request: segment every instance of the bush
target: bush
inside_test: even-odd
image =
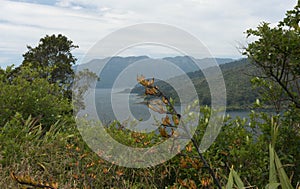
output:
[[[38,118],[38,122],[42,123],[43,127],[48,127],[52,124],[54,124],[57,120],[61,120],[65,115],[71,115],[71,107],[68,99],[64,98],[63,94],[61,94],[60,88],[63,87],[55,83],[50,84],[47,79],[39,77],[37,70],[29,69],[29,67],[22,67],[18,75],[13,75],[13,68],[9,66],[6,70],[2,70],[3,74],[0,75],[0,86],[1,90],[0,95],[0,105],[1,109],[0,118],[0,126],[9,121],[10,121],[13,116],[18,113],[25,117],[29,117],[30,116]]]

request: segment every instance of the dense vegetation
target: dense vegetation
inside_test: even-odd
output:
[[[256,29],[246,31],[250,36],[254,34],[258,38],[247,46],[244,53],[249,57],[251,65],[255,66],[259,71],[252,81],[257,90],[260,100],[255,101],[248,119],[233,118],[225,117],[221,131],[216,140],[208,150],[203,153],[199,151],[196,144],[200,142],[207,125],[212,110],[207,106],[201,106],[201,115],[196,133],[188,145],[172,159],[157,166],[139,169],[121,167],[113,163],[103,160],[86,145],[77,129],[73,115],[73,102],[84,108],[81,100],[87,87],[78,88],[72,102],[69,93],[70,88],[76,79],[84,77],[86,81],[97,79],[90,71],[82,72],[76,77],[69,72],[75,58],[69,53],[75,47],[71,41],[60,35],[47,36],[41,40],[36,48],[29,47],[29,52],[24,54],[24,62],[18,68],[10,67],[0,70],[0,108],[0,188],[156,188],[218,188],[218,184],[227,188],[240,188],[244,187],[253,188],[286,188],[299,187],[300,177],[300,127],[299,88],[300,30],[299,26],[300,14],[300,2],[292,11],[288,11],[285,19],[273,28],[264,23]],[[163,121],[158,133],[145,134],[131,131],[121,127],[117,121],[106,127],[106,131],[117,140],[127,146],[146,147],[153,145],[173,136],[175,131],[167,134],[164,127],[172,124],[167,118]],[[154,81],[139,78],[138,82],[148,89],[145,95],[158,95]],[[266,106],[271,106],[281,113],[275,115],[255,112],[256,108],[262,108]],[[167,95],[159,95],[167,107],[173,106]],[[175,126],[180,118],[175,112],[170,112]],[[59,52],[47,52],[57,45],[67,48],[55,48]],[[95,133],[85,130],[95,137],[101,137],[101,133]],[[224,78],[236,77],[231,74],[224,72]],[[230,95],[239,95],[237,87]],[[242,74],[241,68],[237,65],[236,72]],[[235,81],[249,77],[245,76],[231,81]],[[250,86],[240,90],[252,90]],[[195,79],[194,83],[203,81]],[[54,42],[58,40],[64,44]]]

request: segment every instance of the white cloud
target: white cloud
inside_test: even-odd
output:
[[[47,5],[1,0],[0,13],[0,36],[1,34],[0,49],[4,52],[1,56],[14,54],[19,55],[26,51],[26,45],[36,45],[39,39],[47,34],[61,33],[69,37],[74,43],[79,45],[80,49],[75,52],[78,54],[83,54],[97,41],[112,32],[125,26],[145,22],[152,22],[169,24],[183,29],[197,37],[205,44],[206,44],[214,56],[238,57],[240,54],[236,48],[239,42],[245,42],[245,36],[243,33],[246,29],[255,27],[262,21],[266,21],[275,23],[283,18],[286,10],[291,9],[296,5],[297,0],[266,0],[254,1],[246,0],[242,1],[238,0],[168,0],[164,1],[158,0],[147,1],[133,0],[104,0],[100,1],[92,0],[63,0],[53,1],[51,6],[48,0]],[[5,60],[5,56],[0,59]]]

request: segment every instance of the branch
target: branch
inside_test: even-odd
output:
[[[297,108],[300,108],[300,104],[295,98],[295,96],[291,93],[292,92],[288,90],[287,85],[286,85],[277,77],[272,73],[271,74],[271,75],[276,81],[283,89],[287,94],[290,98],[291,101],[295,104]]]
[[[177,117],[179,120],[181,117],[181,115],[177,113],[177,112],[170,100],[157,86],[154,86],[154,78],[150,81],[145,79],[144,75],[139,77],[137,77],[138,82],[145,87],[145,94],[147,95],[154,96],[162,98],[162,100],[166,106],[167,106],[171,109],[170,114]],[[200,150],[196,140],[195,140],[186,127],[183,123],[183,121],[181,121],[183,126],[183,128],[186,133],[191,140],[194,146],[195,147],[200,158],[204,164],[204,166],[208,168],[210,175],[212,176],[215,183],[219,189],[222,189],[221,185],[213,170],[207,162]],[[165,127],[167,126],[165,124],[161,124]],[[160,134],[164,137],[165,134],[164,135]],[[174,120],[173,120],[174,122],[176,121]],[[169,125],[171,125],[170,122]],[[149,90],[146,89],[151,89]],[[179,123],[175,124],[176,125]]]

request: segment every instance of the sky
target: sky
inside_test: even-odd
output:
[[[149,1],[139,0],[48,0],[41,1],[33,0],[0,0],[0,67],[5,67],[12,64],[19,65],[22,61],[22,56],[27,50],[26,45],[37,46],[39,39],[46,35],[59,34],[63,34],[80,47],[72,52],[80,61],[91,47],[106,36],[124,27],[142,23],[154,23],[167,24],[181,29],[191,34],[199,39],[208,49],[213,57],[234,58],[241,58],[240,47],[247,45],[249,42],[244,32],[248,29],[257,27],[262,21],[268,22],[274,25],[284,18],[286,11],[293,9],[298,0],[163,0],[153,0]],[[165,54],[157,51],[164,52],[159,48],[149,56],[167,56],[171,54],[168,50]],[[124,53],[124,56],[146,54],[146,50],[138,52],[139,51]]]

